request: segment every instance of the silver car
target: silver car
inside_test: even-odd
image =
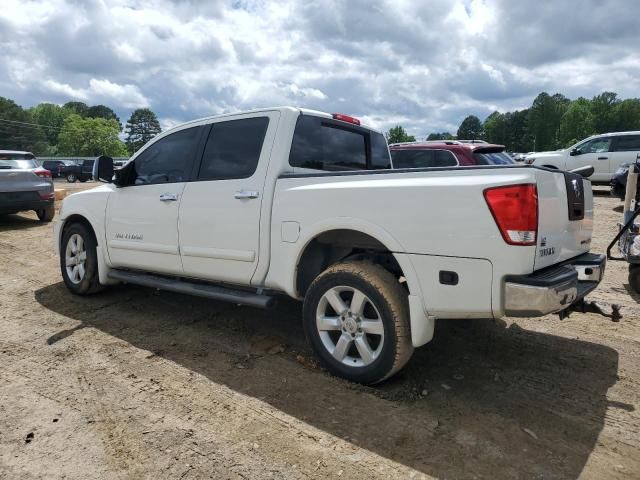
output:
[[[55,213],[54,202],[54,190],[51,172],[37,165],[34,154],[29,152],[19,151],[0,150],[0,214],[11,214],[34,209],[40,221],[49,222],[53,219]]]

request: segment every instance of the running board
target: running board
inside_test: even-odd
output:
[[[192,295],[249,306],[263,308],[267,308],[273,306],[275,302],[274,297],[252,293],[247,291],[212,285],[192,282],[171,278],[148,274],[119,270],[112,270],[108,272],[108,278],[129,283],[163,290]]]

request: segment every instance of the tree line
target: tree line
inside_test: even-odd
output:
[[[103,105],[90,106],[82,102],[70,101],[61,106],[53,103],[41,103],[26,110],[9,98],[0,97],[0,149],[29,151],[37,155],[46,156],[90,156],[107,155],[116,157],[131,155],[149,140],[162,131],[156,114],[148,108],[141,108],[133,111],[124,128],[124,142],[120,137],[124,127],[117,115],[110,107]]]
[[[469,115],[461,123],[455,135],[448,132],[430,133],[425,140],[470,139],[482,139],[492,143],[505,145],[509,151],[520,152],[551,150],[568,147],[591,135],[610,132],[640,130],[640,98],[620,99],[615,92],[604,92],[589,99],[582,97],[572,100],[559,93],[552,95],[542,91],[534,100],[531,106],[526,109],[503,113],[494,110],[483,122],[476,115]],[[415,141],[415,137],[407,134],[404,128],[398,125],[389,130],[387,137],[389,143]]]

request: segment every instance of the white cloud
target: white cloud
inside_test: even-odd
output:
[[[569,97],[592,96],[607,88],[624,96],[638,96],[635,86],[640,75],[640,34],[633,20],[640,15],[640,3],[585,0],[579,12],[568,2],[555,2],[543,8],[535,0],[431,0],[425,3],[408,0],[364,0],[309,2],[302,0],[223,0],[216,2],[153,0],[104,0],[96,3],[67,0],[5,0],[0,15],[0,86],[2,94],[28,107],[42,101],[64,102],[76,99],[92,104],[103,103],[115,109],[124,121],[136,107],[150,106],[167,125],[206,115],[264,106],[288,104],[354,114],[385,130],[399,123],[420,138],[432,131],[454,130],[467,113],[486,116],[494,109],[526,108],[540,91],[561,92]]]

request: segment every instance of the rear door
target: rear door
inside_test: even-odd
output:
[[[148,146],[125,169],[129,185],[115,189],[109,197],[106,215],[106,237],[110,260],[115,267],[123,267],[170,274],[182,274],[183,270],[179,253],[178,230],[178,216],[179,208],[185,185],[190,180],[204,127],[190,127],[165,136]]]
[[[210,126],[200,165],[194,181],[187,184],[182,199],[179,216],[180,250],[185,276],[241,284],[249,284],[257,265],[261,241],[267,240],[269,233],[260,232],[261,208],[269,208],[263,201],[266,174],[280,114],[279,112],[262,112],[223,118],[218,120]]]
[[[640,155],[640,134],[636,135],[615,136],[613,139],[610,155],[610,176],[624,163],[634,163],[639,153]]]

